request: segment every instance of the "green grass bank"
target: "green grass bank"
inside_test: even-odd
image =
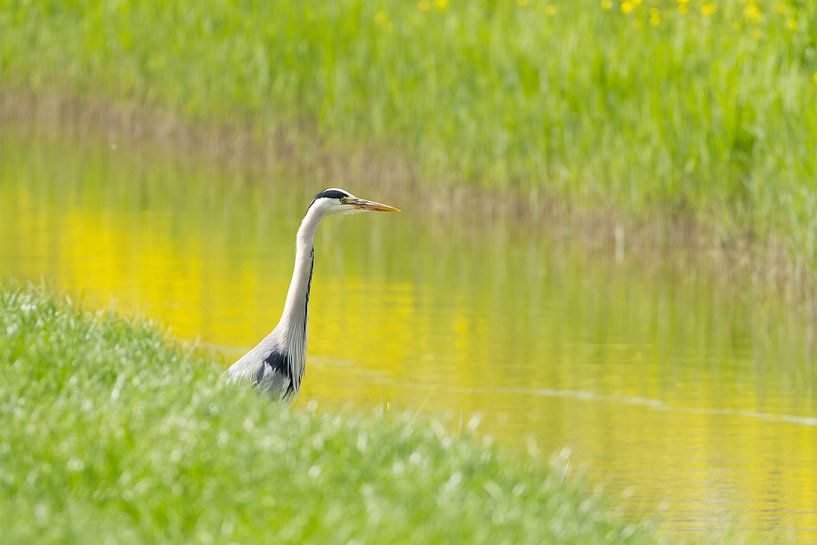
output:
[[[223,385],[217,365],[167,339],[151,325],[106,314],[83,312],[77,305],[38,290],[0,288],[0,485],[0,515],[5,543],[409,543],[656,543],[644,526],[622,522],[578,484],[522,456],[512,457],[466,433],[453,437],[432,421],[395,414],[365,416],[326,414],[307,408],[288,408],[256,395],[251,388]]]
[[[446,182],[518,189],[535,199],[554,197],[571,207],[611,206],[635,216],[653,218],[674,214],[711,224],[719,236],[781,241],[798,259],[817,260],[817,4],[795,0],[538,0],[454,2],[450,0],[301,2],[228,2],[217,0],[171,5],[155,0],[136,2],[109,0],[23,2],[0,1],[0,85],[12,89],[163,109],[190,120],[243,125],[260,135],[316,134],[330,142],[375,142],[406,157],[426,183]]]

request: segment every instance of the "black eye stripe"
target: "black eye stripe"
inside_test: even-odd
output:
[[[339,199],[344,197],[348,197],[351,195],[341,190],[333,189],[328,189],[318,193],[315,197],[315,199],[322,198],[328,198]]]

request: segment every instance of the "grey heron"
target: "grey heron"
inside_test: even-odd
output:
[[[289,399],[298,393],[305,368],[307,336],[308,307],[314,260],[314,240],[319,222],[328,215],[349,214],[367,211],[400,211],[392,206],[358,198],[341,189],[331,188],[318,193],[308,208],[297,232],[295,264],[284,307],[279,323],[262,341],[225,371],[228,381],[250,381],[260,389],[279,399]]]

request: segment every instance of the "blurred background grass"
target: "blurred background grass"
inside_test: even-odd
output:
[[[800,259],[817,259],[817,153],[817,4],[795,0],[538,0],[453,2],[448,0],[301,2],[206,1],[189,4],[111,0],[34,2],[0,1],[0,83],[5,89],[167,109],[189,120],[236,123],[259,135],[316,135],[328,142],[375,142],[409,160],[425,184],[469,184],[516,191],[533,200],[555,197],[564,207],[610,207],[636,217],[680,216],[708,223],[720,236],[779,239]]]

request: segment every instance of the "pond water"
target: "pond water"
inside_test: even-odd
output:
[[[813,331],[786,307],[753,298],[750,279],[727,273],[708,257],[650,257],[587,249],[552,225],[527,222],[461,220],[457,209],[441,216],[419,192],[396,193],[385,185],[365,181],[345,188],[360,196],[400,206],[404,213],[330,218],[319,229],[312,291],[307,371],[299,403],[315,401],[324,409],[385,407],[470,421],[478,413],[481,432],[511,449],[538,449],[543,457],[562,451],[629,514],[654,518],[666,534],[694,539],[729,528],[776,542],[817,543],[817,401]],[[284,165],[265,178],[203,158],[185,160],[158,146],[124,144],[75,132],[52,134],[6,127],[0,131],[0,278],[32,279],[79,296],[87,305],[146,315],[163,322],[179,337],[213,347],[225,366],[268,332],[278,320],[291,273],[295,231],[313,193],[335,184],[328,180],[291,175]]]

